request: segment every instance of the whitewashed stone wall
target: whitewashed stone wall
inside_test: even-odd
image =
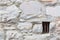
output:
[[[57,0],[51,3],[50,2],[46,3],[43,3],[37,0],[0,0],[0,40],[60,40],[60,13],[59,15],[60,11],[59,12],[60,8],[60,4],[59,0]],[[50,29],[49,33],[45,34],[42,34],[42,28],[43,30],[42,25],[42,21],[50,21],[50,27],[49,31]]]

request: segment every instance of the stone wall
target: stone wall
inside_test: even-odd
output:
[[[39,0],[0,0],[0,40],[60,40],[59,37],[60,39],[60,26],[59,28],[60,24],[60,13],[59,15],[60,11],[59,12],[60,9],[60,1],[59,0],[53,1],[48,2],[49,0],[47,1],[48,0],[41,0],[43,1]],[[42,26],[42,22],[44,21],[49,21],[50,23],[49,33],[43,34],[42,33],[42,28],[43,30]]]

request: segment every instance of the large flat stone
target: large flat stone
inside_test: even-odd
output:
[[[22,35],[23,37],[22,33],[21,33],[17,30],[7,30],[6,33],[6,40],[23,40],[23,38]]]
[[[56,6],[54,7],[47,7],[46,10],[46,14],[51,15],[56,17],[60,16],[60,12],[59,9],[60,11],[60,6]]]
[[[42,33],[43,27],[42,29],[42,24],[36,24],[33,26],[33,30],[31,30],[35,33]]]
[[[19,22],[17,28],[22,30],[23,28],[23,30],[26,29],[31,29],[32,27],[32,23],[26,22]]]
[[[42,4],[36,1],[31,1],[29,2],[25,2],[20,5],[20,9],[23,11],[21,15],[21,18],[24,19],[28,19],[32,17],[40,15],[42,12],[41,13],[42,6],[39,5],[43,5]]]
[[[40,34],[36,35],[28,36],[23,36],[26,38],[23,40],[47,40],[45,38],[51,35],[49,34],[43,34],[39,35]]]
[[[17,18],[17,17],[19,14],[19,9],[14,5],[12,5],[5,8],[6,9],[1,9],[0,15],[1,15],[0,17],[1,21],[0,22],[8,22],[6,21],[11,20]],[[3,11],[3,12],[2,13],[2,11]],[[16,21],[16,20],[15,19],[15,21]]]

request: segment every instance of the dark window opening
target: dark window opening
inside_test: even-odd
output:
[[[49,33],[49,28],[50,22],[42,22],[42,25],[43,29],[42,33]]]

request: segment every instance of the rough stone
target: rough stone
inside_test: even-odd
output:
[[[0,40],[60,40],[60,13],[59,15],[60,11],[59,12],[60,8],[60,5],[59,0],[46,0],[47,1],[51,1],[53,2],[42,2],[39,0],[0,0]],[[50,22],[50,26],[49,31],[50,29],[49,33],[45,34],[42,34],[42,28],[43,30],[42,25],[42,23],[41,25],[42,21],[49,21]],[[46,1],[44,0],[42,0],[44,1]],[[46,5],[44,4],[46,3]]]
[[[22,30],[23,29],[31,29],[32,27],[32,23],[26,22],[19,22],[17,28]]]
[[[52,30],[53,32],[56,25],[56,22],[51,22],[49,27],[50,33]]]
[[[4,24],[4,29],[9,29],[7,30],[12,29],[10,30],[15,29],[16,29],[16,26],[18,25],[14,24],[6,24],[8,23]]]
[[[36,35],[28,36],[23,36],[26,38],[23,40],[47,40],[45,38],[51,35],[49,34],[41,34],[39,35],[40,34]]]
[[[35,18],[36,19],[37,18],[39,20],[38,16],[42,13],[41,11],[43,6],[41,4],[41,3],[39,3],[38,1],[30,1],[30,2],[25,2],[20,5],[20,8],[23,12],[20,17],[21,17],[21,19],[24,19],[24,20],[30,20]],[[41,5],[41,6],[40,5]]]
[[[2,6],[11,5],[12,4],[11,0],[0,0],[0,5]]]
[[[0,40],[4,40],[4,31],[0,31]]]
[[[18,40],[22,40],[23,38],[22,32],[21,34],[19,31],[13,30],[9,30],[11,31],[7,31],[6,34],[7,37],[6,40],[14,40],[12,39]]]
[[[0,40],[4,40],[4,32],[3,25],[4,24],[0,23]]]
[[[47,7],[46,9],[46,13],[49,15],[56,16],[54,17],[60,16],[59,12],[60,13],[59,9],[60,11],[60,6],[55,6],[53,7]],[[54,11],[54,12],[53,13],[53,11]]]
[[[36,33],[42,33],[42,28],[43,30],[42,25],[43,24],[35,24],[33,27],[33,32]]]
[[[1,19],[1,22],[6,22],[6,21],[11,20],[15,18],[16,19],[18,17],[18,15],[21,15],[19,14],[19,9],[14,5],[9,6],[3,10],[2,8],[3,12],[1,10],[0,15],[2,16],[0,18]],[[15,21],[17,21],[15,20]],[[14,8],[13,8],[14,7]]]

